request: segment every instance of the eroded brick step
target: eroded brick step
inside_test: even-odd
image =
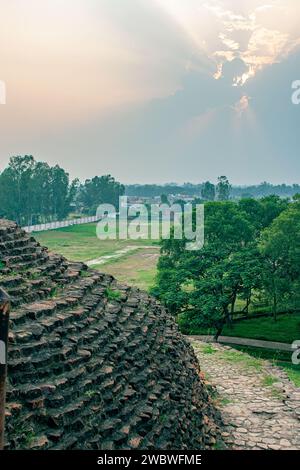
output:
[[[31,255],[30,260],[24,261],[12,261],[6,262],[6,267],[8,267],[11,272],[21,272],[25,273],[32,268],[37,267],[45,263],[48,259],[49,258],[46,252],[42,252],[39,256],[35,257]]]
[[[61,294],[56,296],[51,299],[46,299],[42,301],[20,307],[20,308],[11,312],[12,330],[13,332],[13,327],[24,323],[28,320],[33,320],[37,321],[42,317],[47,316],[47,320],[50,320],[51,315],[61,310],[65,310],[71,308],[75,305],[94,287],[96,287],[103,277],[102,275],[91,272],[90,277],[80,277],[77,272],[75,276],[71,276],[72,280],[76,279],[75,283],[69,285],[63,289],[61,289]],[[87,301],[87,308],[89,309],[96,305],[98,299],[94,298],[94,303],[90,304],[89,301],[93,298],[89,298]],[[99,293],[99,297],[105,290],[105,288],[101,288]],[[51,325],[44,324],[51,330]]]
[[[76,325],[76,328],[72,325],[73,315],[81,317],[83,312],[78,310],[70,314],[66,312],[64,321],[68,320],[70,327],[68,343],[75,355],[68,357],[69,352],[68,348],[64,353],[68,359],[68,365],[72,367],[83,361],[82,355],[76,356],[76,350],[73,349],[73,343],[78,348],[84,349],[91,354],[97,353],[100,347],[104,357],[107,358],[114,353],[118,357],[127,350],[135,350],[137,345],[133,338],[141,327],[138,325],[134,326],[118,337],[115,330],[110,329],[110,323],[115,323],[115,329],[119,331],[116,319],[109,314],[107,317],[88,317],[86,311],[84,319]],[[25,360],[28,353],[33,353],[30,359],[31,363],[36,355],[40,356],[40,350],[35,351],[29,348],[24,348],[13,344],[12,349],[14,357],[20,357],[20,360],[12,361],[12,367],[21,374],[19,378],[21,381],[29,379],[26,375],[32,369],[25,364],[29,361],[23,361],[23,351],[25,351]],[[40,370],[42,376],[44,372],[45,364],[47,367],[48,361],[52,362],[51,354],[56,352],[48,351],[49,354],[35,362],[35,368],[34,373],[38,375]],[[15,331],[15,337],[21,341],[29,341],[28,333],[21,331]],[[159,334],[156,330],[151,346],[158,341]],[[44,327],[37,331],[33,331],[32,335],[41,335],[44,329]],[[59,318],[54,317],[54,322],[57,325],[63,320],[59,314]],[[143,344],[143,353],[148,350],[149,346]],[[65,334],[65,326],[61,331]],[[59,327],[55,332],[59,334]],[[124,341],[127,343],[124,348]],[[49,347],[53,347],[52,343]],[[37,366],[39,370],[36,370]]]
[[[159,346],[159,339],[160,335],[159,331],[155,330],[153,335],[148,334],[148,341],[138,347],[137,343],[133,340],[136,336],[136,330],[140,328],[139,326],[130,329],[130,331],[118,336],[116,332],[111,330],[108,322],[106,330],[103,330],[103,320],[100,319],[101,323],[101,327],[97,330],[97,324],[91,325],[93,329],[89,329],[89,318],[86,323],[79,326],[85,327],[86,331],[77,335],[73,331],[73,336],[70,335],[68,343],[64,342],[67,347],[62,350],[57,351],[53,349],[45,351],[45,354],[37,353],[34,349],[13,347],[13,355],[19,357],[25,351],[26,355],[32,353],[30,361],[21,359],[12,362],[11,365],[16,373],[15,376],[19,383],[30,379],[31,374],[34,374],[35,378],[42,377],[48,373],[49,367],[51,365],[55,366],[55,373],[64,372],[72,369],[86,362],[92,356],[98,354],[100,349],[103,362],[108,361],[113,357],[117,361],[130,349],[132,360],[131,368],[134,372],[135,364],[139,366],[139,360],[146,352],[150,350],[154,353],[155,349],[155,344]],[[91,362],[88,366],[89,371],[95,378],[95,372],[99,366],[99,358],[95,363]],[[48,345],[50,348],[60,344],[57,336],[54,342]],[[61,359],[62,367],[56,366],[56,362],[59,357]],[[33,369],[27,362],[34,363]],[[47,347],[43,342],[43,349]],[[116,331],[121,331],[117,326]],[[147,335],[146,329],[143,334]],[[24,336],[23,340],[29,339]],[[50,341],[53,336],[49,336]],[[141,367],[144,365],[142,361]]]
[[[10,241],[22,239],[28,239],[30,238],[24,231],[19,228],[15,224],[10,227],[6,228],[0,228],[0,243],[3,243],[7,241]]]
[[[8,249],[12,249],[16,248],[25,247],[31,243],[37,245],[35,246],[40,246],[39,242],[38,242],[33,238],[25,234],[20,232],[21,236],[11,237],[5,241],[1,239],[0,243],[0,247],[7,247]]]
[[[23,277],[20,275],[2,276],[0,274],[0,283],[5,289],[9,289],[15,287],[19,285],[23,282]]]
[[[22,257],[29,254],[40,253],[44,251],[46,251],[45,248],[40,247],[40,245],[36,243],[32,243],[30,240],[26,240],[29,242],[21,246],[17,247],[16,246],[14,242],[8,242],[4,244],[0,244],[0,250],[1,256],[9,257],[16,256],[20,256]]]
[[[50,417],[53,427],[63,427],[67,430],[69,426],[75,429],[77,420],[83,418],[88,409],[83,405],[91,403],[95,407],[100,404],[107,401],[105,408],[105,417],[101,425],[103,432],[103,436],[109,437],[113,422],[112,418],[119,408],[115,405],[111,401],[112,392],[116,400],[116,403],[124,403],[123,411],[118,421],[122,418],[122,422],[126,422],[127,417],[129,419],[134,410],[138,408],[134,418],[132,415],[132,422],[137,423],[138,419],[142,420],[146,413],[148,418],[153,410],[151,406],[157,399],[155,393],[160,394],[163,389],[151,376],[153,390],[150,397],[146,393],[143,397],[134,390],[134,385],[137,389],[140,381],[145,381],[145,377],[140,375],[139,380],[136,379],[140,371],[136,368],[131,371],[131,375],[126,374],[123,367],[114,368],[108,365],[98,370],[98,376],[93,375],[89,378],[84,367],[75,372],[77,373],[72,372],[57,380],[54,386],[43,384],[23,388],[19,393],[14,392],[15,396],[26,396],[28,400],[27,405],[30,408],[40,408],[43,410],[43,406],[60,407],[60,412],[56,410],[47,414],[47,418]],[[76,382],[79,387],[73,394],[71,393],[69,404],[65,403],[68,395],[65,391],[66,386]],[[131,381],[131,376],[134,378],[133,386],[127,386]],[[102,393],[96,391],[99,384],[102,388]],[[99,427],[99,417],[95,424]],[[78,379],[82,379],[82,383],[78,383]],[[146,390],[151,389],[150,383]],[[41,418],[43,420],[43,412]]]

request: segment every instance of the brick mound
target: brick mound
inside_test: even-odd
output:
[[[153,298],[137,289],[121,285],[112,277],[87,268],[83,263],[69,262],[61,256],[49,252],[12,222],[0,220],[0,285],[11,295],[12,305],[10,333],[6,425],[6,449],[201,449],[213,447],[218,438],[217,415],[201,377],[197,360],[192,349],[180,333],[168,312]]]

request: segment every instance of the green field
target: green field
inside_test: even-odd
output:
[[[156,246],[151,249],[149,248],[140,248],[129,253],[116,260],[112,260],[107,263],[100,265],[93,265],[92,267],[101,271],[111,274],[119,280],[120,282],[136,286],[144,290],[149,290],[149,288],[153,286],[156,274],[156,266],[159,255],[159,251]]]
[[[286,314],[278,316],[276,323],[271,317],[256,318],[237,322],[233,324],[232,328],[225,327],[222,334],[225,336],[233,336],[281,342],[286,343],[291,343],[295,340],[300,339],[300,314]]]
[[[153,285],[156,273],[156,266],[159,255],[159,246],[157,241],[148,240],[99,240],[96,235],[96,223],[71,226],[60,229],[36,233],[34,235],[37,240],[44,246],[48,247],[50,251],[61,254],[70,260],[77,261],[89,262],[93,268],[113,275],[121,281],[147,290]]]
[[[295,313],[293,314],[286,314],[278,316],[276,323],[271,316],[259,318],[255,318],[237,321],[233,323],[232,327],[225,326],[222,332],[222,336],[227,336],[247,338],[270,341],[276,341],[286,343],[291,343],[296,340],[300,339],[300,314]],[[189,328],[186,322],[179,321],[182,330],[185,334],[196,335],[215,335],[215,329],[209,329],[193,327]]]
[[[150,245],[157,246],[157,243],[150,240],[132,240],[128,239],[124,240],[99,240],[96,235],[96,223],[88,224],[77,225],[60,229],[53,230],[42,232],[34,233],[35,238],[43,245],[48,247],[49,249],[58,253],[61,253],[69,259],[76,261],[87,261],[98,258],[105,255],[110,255],[123,248],[129,246],[146,246]]]

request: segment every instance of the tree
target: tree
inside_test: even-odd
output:
[[[251,224],[255,227],[257,236],[265,228],[269,226],[276,217],[287,208],[289,204],[287,199],[282,199],[277,196],[269,196],[258,200],[250,198],[241,199],[238,203],[239,208],[243,211]]]
[[[226,324],[230,326],[235,312],[237,299],[243,300],[245,304],[243,311],[247,313],[254,294],[266,300],[271,307],[275,320],[280,303],[299,305],[300,269],[300,201],[297,196],[290,202],[275,196],[267,196],[261,200],[247,199],[236,202],[230,201],[206,202],[205,207],[205,245],[200,251],[189,252],[185,250],[185,240],[162,240],[161,256],[158,265],[157,283],[153,293],[159,297],[179,320],[181,327],[185,333],[196,332],[204,328],[214,329],[217,338]]]
[[[205,245],[201,250],[193,252],[185,251],[185,240],[166,240],[162,242],[162,253],[158,265],[157,283],[153,292],[164,302],[174,315],[180,315],[181,320],[191,323],[194,328],[209,327],[215,329],[217,337],[220,334],[225,324],[230,324],[236,300],[238,294],[247,291],[248,297],[253,286],[250,282],[250,277],[254,274],[253,257],[251,260],[251,251],[254,241],[255,229],[249,222],[245,214],[235,202],[210,202],[205,205]]]
[[[206,182],[205,182],[201,190],[201,196],[204,200],[209,201],[214,201],[216,193],[214,184],[213,184],[208,181]]]
[[[51,169],[51,191],[52,213],[54,214],[54,218],[60,220],[66,217],[70,211],[70,207],[69,180],[69,175],[65,171],[57,165]]]
[[[249,307],[252,297],[253,291],[261,288],[262,284],[263,262],[255,240],[253,242],[242,248],[233,254],[228,261],[227,273],[226,275],[232,287],[231,306],[231,317],[235,310],[235,304],[238,296],[245,301],[245,306],[243,310],[244,312],[248,313]]]
[[[218,178],[217,191],[217,197],[218,201],[225,201],[229,200],[230,196],[231,188],[229,181],[226,176],[221,176]]]
[[[169,203],[168,196],[165,194],[161,194],[160,198],[161,202],[161,204],[165,204],[169,205]]]
[[[260,250],[264,258],[264,288],[267,295],[271,301],[274,320],[276,320],[279,300],[290,294],[294,283],[299,281],[300,277],[300,202],[297,201],[292,204],[273,221],[270,227],[266,228],[262,234],[260,246]]]
[[[30,220],[32,212],[33,196],[32,185],[33,171],[35,162],[32,156],[26,156],[22,157],[20,156],[12,157],[9,162],[9,166],[2,172],[0,179],[0,197],[3,214],[15,220],[20,223],[28,223]]]
[[[283,199],[275,195],[271,195],[260,199],[261,209],[260,221],[261,221],[260,225],[261,229],[268,227],[279,215],[289,207],[289,203],[288,199]]]
[[[96,176],[90,180],[86,180],[84,184],[80,187],[79,192],[78,200],[82,207],[83,211],[92,214],[96,213],[97,207],[101,204],[111,204],[118,208],[119,206],[119,197],[123,195],[125,191],[125,187],[114,179],[111,175],[100,176],[102,177]]]
[[[70,210],[70,205],[74,196],[74,192],[76,185],[76,181],[70,185],[69,176],[65,171],[57,165],[51,168],[46,162],[36,162],[32,156],[17,156],[10,159],[8,167],[0,174],[0,210],[1,216],[17,221],[20,225],[29,225],[54,219],[61,219],[67,216]]]

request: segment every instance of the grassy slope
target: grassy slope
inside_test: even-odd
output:
[[[285,363],[278,362],[277,364],[282,367],[286,372],[289,378],[296,386],[300,388],[300,366],[297,366],[287,362]]]
[[[257,319],[245,320],[235,323],[232,328],[225,327],[222,334],[226,336],[233,336],[257,339],[282,342],[287,343],[291,343],[295,340],[300,339],[300,314],[288,314],[286,315],[279,316],[276,322],[270,317],[259,318]]]

